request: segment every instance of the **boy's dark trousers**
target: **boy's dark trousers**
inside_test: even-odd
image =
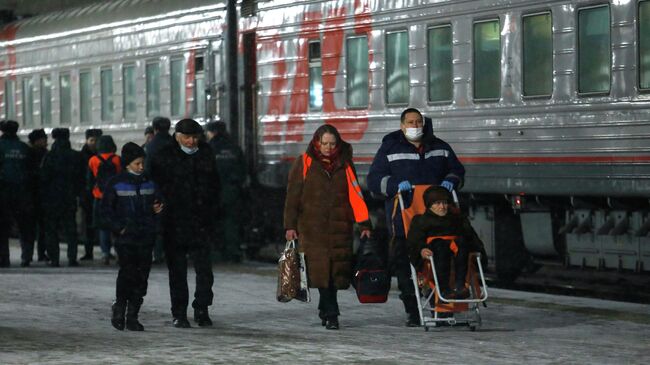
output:
[[[129,304],[139,307],[142,303],[147,291],[148,279],[152,263],[153,239],[148,242],[125,242],[118,238],[115,247],[119,260],[119,268],[116,285],[116,298],[117,302],[124,303],[129,302]]]

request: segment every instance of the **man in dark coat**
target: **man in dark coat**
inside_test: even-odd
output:
[[[88,163],[91,158],[97,154],[97,144],[98,140],[103,134],[102,129],[86,129],[85,136],[86,141],[81,150],[84,163],[84,174],[89,180],[86,188],[82,193],[80,199],[80,206],[83,212],[83,230],[85,238],[84,243],[85,254],[79,259],[83,261],[88,260],[93,260],[94,256],[93,250],[97,240],[97,232],[94,227],[93,222],[93,202],[94,200],[91,187],[95,185],[94,177],[88,171]]]
[[[212,290],[213,276],[210,256],[212,237],[219,211],[219,177],[213,152],[207,143],[200,141],[203,130],[197,122],[191,119],[183,119],[176,124],[175,142],[162,149],[151,161],[152,180],[160,187],[166,205],[163,214],[163,233],[166,258],[169,271],[171,306],[174,326],[182,328],[190,327],[187,317],[187,309],[189,298],[187,282],[187,255],[191,257],[196,273],[196,283],[195,298],[192,304],[195,320],[199,326],[212,326],[207,307],[212,304],[213,294]]]
[[[243,193],[243,187],[246,177],[246,167],[241,148],[229,138],[225,122],[210,122],[206,126],[208,141],[213,150],[217,163],[217,168],[221,181],[221,218],[218,224],[219,241],[221,248],[219,254],[224,261],[233,262],[240,262],[242,258],[241,246],[241,223],[242,211],[246,208],[242,205]]]
[[[156,116],[152,122],[152,127],[154,135],[151,140],[146,143],[144,147],[146,155],[145,162],[145,173],[151,176],[151,162],[165,146],[172,145],[175,143],[173,138],[169,134],[171,123],[169,119],[161,116]],[[158,264],[164,262],[164,257],[163,240],[161,236],[157,236],[154,248],[153,257],[153,263]]]
[[[400,129],[385,136],[370,168],[367,180],[370,192],[387,199],[385,205],[387,224],[393,232],[392,265],[398,280],[398,286],[401,292],[400,298],[403,302],[408,315],[407,326],[416,326],[420,323],[414,289],[410,276],[410,269],[405,236],[401,214],[397,211],[393,219],[393,198],[400,190],[409,202],[412,185],[440,185],[449,190],[458,189],[462,186],[465,170],[452,149],[446,142],[434,136],[433,131],[429,124],[425,129],[423,116],[417,109],[407,108],[401,115]]]
[[[35,231],[39,232],[36,234],[37,248],[37,255],[38,261],[49,261],[46,252],[46,241],[44,231],[44,216],[40,199],[38,179],[35,177],[33,187],[34,209]],[[39,169],[47,152],[48,142],[47,136],[44,129],[34,129],[28,136],[29,143],[36,167]]]
[[[13,221],[15,220],[18,226],[21,246],[21,266],[28,266],[32,260],[34,240],[34,222],[33,213],[34,209],[33,192],[36,164],[31,150],[28,145],[18,139],[17,133],[19,126],[17,122],[10,120],[2,123],[0,127],[2,134],[0,138],[0,267],[10,267],[9,247],[8,242]]]
[[[63,233],[63,238],[67,244],[67,256],[69,266],[78,266],[77,257],[77,242],[76,217],[77,199],[82,191],[85,179],[83,159],[80,152],[72,150],[69,139],[70,133],[68,128],[55,128],[52,132],[53,144],[51,150],[44,158],[40,172],[41,198],[45,215],[45,225],[46,237],[51,266],[55,267],[59,266],[59,231]]]

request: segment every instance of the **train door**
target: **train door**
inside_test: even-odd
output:
[[[221,38],[210,42],[207,55],[208,60],[205,64],[205,73],[208,77],[205,81],[205,105],[204,109],[205,115],[205,120],[222,120],[224,116],[223,113],[223,103],[225,84],[224,86],[223,66],[225,61],[223,55]],[[197,88],[199,87],[197,82]]]
[[[240,115],[243,122],[240,127],[240,143],[244,150],[249,173],[254,182],[256,182],[257,140],[257,77],[256,66],[257,62],[256,57],[256,36],[254,32],[243,33],[243,85],[241,91]]]

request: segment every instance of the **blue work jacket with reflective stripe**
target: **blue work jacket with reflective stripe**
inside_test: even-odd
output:
[[[451,181],[457,190],[462,187],[465,173],[465,169],[455,154],[452,148],[447,143],[431,134],[425,134],[422,141],[420,150],[407,140],[400,129],[385,136],[370,168],[367,180],[369,190],[376,195],[380,195],[386,198],[386,209],[387,219],[389,230],[392,225],[391,219],[393,207],[392,198],[397,194],[399,182],[408,181],[413,185],[438,185],[444,180]],[[399,237],[404,237],[403,223],[399,211],[394,222],[395,234]],[[410,202],[409,197],[405,199]]]
[[[102,219],[118,237],[118,242],[152,244],[151,238],[155,236],[158,229],[158,217],[153,211],[153,205],[156,200],[161,201],[161,197],[155,184],[144,175],[138,176],[125,171],[111,178],[104,192],[101,202],[101,209]]]

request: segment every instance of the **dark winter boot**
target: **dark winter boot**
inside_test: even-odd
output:
[[[327,317],[326,329],[331,330],[338,330],[339,328],[338,316],[336,315],[331,315]]]
[[[112,326],[118,330],[124,330],[125,326],[125,322],[126,302],[119,301],[115,301],[112,306],[112,313],[111,322]]]
[[[209,316],[208,309],[206,308],[195,308],[194,311],[194,319],[196,323],[197,323],[199,327],[209,327],[213,325],[213,324]]]
[[[127,307],[126,320],[126,328],[131,331],[144,331],[144,327],[138,320],[138,315],[141,304],[132,303],[130,300]]]
[[[420,321],[417,300],[415,295],[402,295],[401,298],[403,302],[406,312],[408,316],[405,325],[408,327],[415,327],[420,326]]]

